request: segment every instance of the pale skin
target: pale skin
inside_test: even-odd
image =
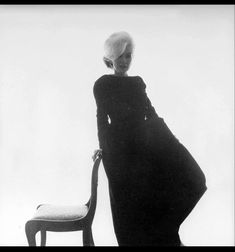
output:
[[[131,45],[128,44],[125,49],[122,55],[121,55],[116,59],[112,61],[114,73],[114,75],[121,76],[128,76],[127,73],[127,72],[129,69],[132,59],[132,49]]]
[[[125,49],[123,53],[117,58],[113,60],[112,59],[113,71],[113,75],[118,76],[128,76],[127,72],[129,69],[132,59],[132,48],[130,44],[128,44]],[[102,152],[102,149],[96,149],[92,157],[92,158],[94,162],[96,158],[99,153]]]

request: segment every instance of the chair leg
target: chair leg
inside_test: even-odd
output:
[[[87,227],[89,228],[85,228],[83,231],[83,246],[94,246],[94,242],[93,238],[92,231],[91,227]]]
[[[94,246],[95,244],[94,243],[93,236],[92,229],[90,229],[90,246]]]
[[[25,226],[25,230],[27,239],[29,246],[36,246],[36,235],[37,231],[38,231],[36,226],[32,222],[28,221]]]
[[[46,244],[46,230],[41,230],[41,246],[45,246]]]

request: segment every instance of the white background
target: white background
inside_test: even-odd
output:
[[[95,80],[104,74],[111,73],[102,62],[104,41],[113,32],[124,30],[130,33],[134,39],[136,46],[133,60],[129,75],[140,75],[146,83],[148,95],[159,116],[163,117],[172,131],[193,155],[206,175],[208,190],[190,215],[181,226],[180,233],[182,241],[186,246],[221,246],[234,245],[234,163],[233,156],[234,122],[234,5],[228,5],[115,5],[85,5],[7,6],[1,5],[0,10],[0,224],[0,245],[13,246],[28,246],[24,230],[25,222],[32,216],[37,205],[41,203],[66,204],[84,204],[90,195],[90,179],[93,151],[98,147],[96,119],[96,106],[93,94],[93,87]],[[101,164],[99,175],[98,200],[97,209],[93,224],[94,241],[97,246],[117,245],[113,229],[109,201],[107,179]],[[82,245],[81,231],[72,233],[48,233],[48,245]]]

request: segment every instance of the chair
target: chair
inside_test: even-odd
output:
[[[92,231],[92,224],[96,208],[97,200],[98,171],[98,170],[102,156],[101,150],[99,150],[93,158],[94,162],[92,171],[91,182],[91,195],[89,201],[85,205],[61,206],[49,204],[42,204],[38,206],[34,215],[32,219],[28,220],[25,225],[25,230],[27,239],[29,246],[36,246],[36,234],[39,230],[41,233],[41,246],[46,246],[46,231],[60,232],[77,231],[83,231],[83,246],[94,246]]]

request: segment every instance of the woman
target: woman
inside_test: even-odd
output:
[[[93,91],[97,106],[97,120],[99,144],[103,154],[103,165],[108,178],[111,206],[114,228],[119,246],[180,246],[179,229],[180,225],[192,210],[206,190],[205,177],[199,166],[184,146],[176,139],[162,119],[157,114],[146,93],[146,85],[140,76],[128,76],[127,72],[131,63],[134,46],[133,41],[129,34],[125,32],[119,32],[111,35],[105,42],[105,51],[104,62],[108,67],[113,69],[114,74],[104,75],[95,82]]]

